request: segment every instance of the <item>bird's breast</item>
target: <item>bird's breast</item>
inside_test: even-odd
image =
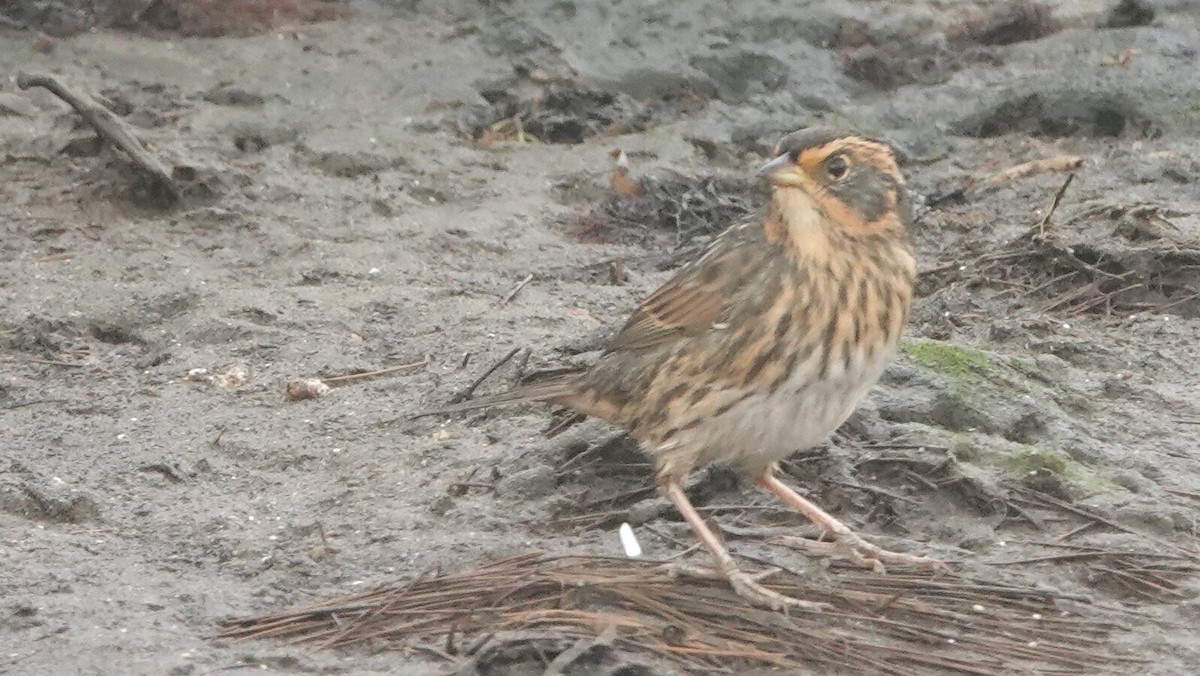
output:
[[[878,280],[860,270],[820,277],[800,277],[795,284],[782,286],[771,300],[746,312],[754,315],[724,329],[731,333],[688,378],[693,386],[678,390],[681,396],[665,401],[666,423],[656,435],[664,460],[685,472],[716,461],[755,474],[793,453],[820,444],[844,422],[871,389],[894,354],[908,310],[908,287],[896,280]]]

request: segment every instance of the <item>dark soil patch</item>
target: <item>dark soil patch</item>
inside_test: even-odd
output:
[[[1149,138],[1157,135],[1157,126],[1148,114],[1129,96],[1123,93],[1110,93],[1089,90],[1085,91],[1042,92],[1010,95],[962,119],[956,126],[957,133],[979,138],[989,138],[1017,132],[1055,138],[1076,136],[1093,137],[1117,137],[1125,135],[1137,138]]]
[[[1157,15],[1152,5],[1141,0],[1119,0],[1109,11],[1102,24],[1105,28],[1122,28],[1146,26],[1152,23]]]
[[[1052,17],[1052,6],[1044,3],[1021,0],[1014,3],[1008,3],[973,14],[966,19],[960,27],[950,33],[951,41],[961,44],[969,43],[988,46],[1008,45],[1043,38],[1061,30],[1061,24]]]

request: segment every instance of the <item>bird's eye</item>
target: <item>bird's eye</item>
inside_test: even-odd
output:
[[[850,168],[850,164],[846,157],[842,155],[836,155],[826,160],[825,167],[828,175],[835,180],[839,180],[845,177],[848,173]]]

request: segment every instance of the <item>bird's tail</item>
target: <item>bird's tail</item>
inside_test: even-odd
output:
[[[576,378],[572,376],[562,376],[545,381],[522,387],[504,393],[483,396],[443,407],[419,412],[409,418],[414,419],[428,416],[455,413],[512,403],[525,402],[542,402],[563,403],[574,394],[578,393]]]

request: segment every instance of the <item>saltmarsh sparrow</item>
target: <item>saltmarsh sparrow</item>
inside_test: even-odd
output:
[[[699,257],[683,266],[669,281],[644,301],[593,365],[582,371],[494,396],[483,397],[428,413],[443,413],[521,401],[551,402],[626,428],[656,462],[658,486],[682,514],[738,594],[755,605],[778,609],[786,607],[817,608],[819,604],[783,596],[742,570],[686,496],[681,485],[687,473],[711,463],[724,464],[754,479],[756,483],[805,515],[837,541],[833,545],[864,566],[901,563],[936,569],[936,560],[880,549],[776,478],[777,462],[796,452],[820,444],[844,422],[876,382],[895,351],[909,312],[916,265],[905,233],[912,216],[903,177],[888,143],[836,130],[809,127],[785,136],[759,174],[772,185],[771,203],[757,217],[733,225],[713,239]]]

